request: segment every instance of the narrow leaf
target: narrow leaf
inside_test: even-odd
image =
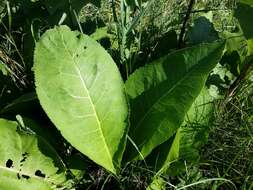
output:
[[[200,92],[204,85],[207,77],[209,73],[220,60],[224,47],[224,42],[216,42],[209,44],[204,44],[178,51],[161,58],[153,63],[142,68],[133,73],[126,82],[126,86],[127,92],[130,98],[131,108],[131,126],[129,135],[138,147],[142,155],[147,156],[153,149],[167,140],[172,136],[181,125],[184,120],[185,115]],[[128,145],[126,155],[127,160],[138,158],[138,152],[129,142]]]

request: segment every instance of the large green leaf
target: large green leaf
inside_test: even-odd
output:
[[[176,131],[181,125],[184,120],[185,115],[200,92],[203,87],[209,73],[220,60],[224,47],[224,42],[215,42],[215,43],[199,45],[195,47],[184,49],[168,55],[138,70],[130,76],[126,83],[126,88],[130,99],[131,107],[131,127],[129,132],[129,136],[135,144],[137,146],[132,145],[132,143],[128,143],[126,155],[127,160],[137,158],[140,153],[142,154],[142,158],[147,155],[157,146],[168,140]],[[138,151],[136,151],[136,147],[138,147]]]
[[[128,108],[124,91],[124,85],[119,72],[114,62],[107,52],[94,40],[87,36],[76,32],[72,32],[67,26],[60,26],[46,32],[41,39],[41,41],[37,44],[35,52],[35,64],[34,68],[35,72],[36,89],[38,97],[43,108],[56,126],[60,130],[62,134],[74,147],[94,161],[110,171],[115,173],[120,163],[124,147],[127,125]]]
[[[235,11],[235,16],[239,21],[244,34],[247,39],[252,38],[253,36],[253,26],[252,22],[253,14],[253,2],[251,1],[240,1],[242,2],[238,3],[237,8]]]
[[[29,134],[19,129],[17,122],[9,121],[0,118],[0,186],[0,190],[51,190],[60,188],[65,187],[64,183],[66,183],[65,168],[61,160],[57,154],[54,150],[48,143],[38,136],[33,134]]]

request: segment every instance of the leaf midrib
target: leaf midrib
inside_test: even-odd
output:
[[[155,101],[144,115],[141,120],[137,123],[136,127],[133,132],[133,135],[135,131],[139,128],[141,124],[145,119],[150,112],[157,103],[160,102],[161,98],[162,99],[174,90],[179,84],[180,83],[188,77],[188,75],[192,73],[192,72],[196,70],[197,69],[195,67],[200,64],[195,64],[197,65],[193,66],[193,68],[188,71],[181,79],[177,82],[165,93],[156,101]],[[141,144],[143,145],[146,140],[146,138]]]
[[[112,159],[112,154],[111,156],[105,137],[104,139],[104,134],[101,126],[101,122],[99,120],[98,115],[92,100],[89,92],[86,86],[86,84],[84,80],[80,70],[78,66],[77,65],[76,60],[75,62],[74,58],[71,53],[68,49],[66,44],[65,43],[63,35],[61,32],[59,32],[61,36],[63,45],[65,49],[65,50],[69,55],[74,63],[74,67],[77,73],[77,74],[81,81],[81,83],[85,91],[86,94],[87,92],[87,96],[89,101],[92,106],[92,107],[98,126],[102,139],[103,143],[104,141],[105,146],[104,146],[106,150],[108,156],[111,161]],[[112,162],[110,164],[113,169],[114,169]]]

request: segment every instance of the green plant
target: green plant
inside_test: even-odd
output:
[[[92,6],[103,6],[105,2],[92,1],[66,1],[62,2],[38,0],[34,2],[28,0],[21,3],[11,1],[6,3],[6,7],[0,10],[3,17],[0,29],[4,31],[0,41],[0,91],[0,118],[0,130],[2,135],[0,149],[0,188],[7,189],[84,189],[88,183],[97,183],[104,189],[107,183],[119,183],[120,189],[125,189],[126,175],[133,175],[129,169],[136,167],[148,173],[144,182],[139,188],[158,189],[174,188],[185,189],[203,183],[210,185],[213,181],[232,182],[219,176],[204,180],[199,171],[187,171],[187,163],[192,168],[198,168],[201,147],[207,142],[208,134],[212,125],[214,105],[212,100],[222,97],[227,97],[226,101],[232,98],[238,91],[240,84],[248,78],[252,67],[252,41],[251,26],[246,22],[244,10],[252,10],[252,1],[241,1],[235,12],[235,17],[231,14],[234,30],[218,31],[219,25],[217,18],[205,10],[195,11],[195,7],[211,9],[204,3],[180,1],[180,8],[187,11],[182,19],[174,18],[170,19],[184,24],[165,24],[164,20],[155,19],[151,10],[159,9],[155,1],[112,1],[111,17],[102,19],[95,17],[96,26],[85,27],[92,22],[89,18],[82,22],[83,6],[87,9]],[[24,48],[19,42],[18,32],[24,35]],[[169,182],[181,180],[177,188]],[[27,18],[19,24],[16,20],[25,16]],[[20,144],[8,143],[16,138]],[[34,15],[31,10],[40,10]],[[11,150],[9,155],[6,150],[7,146]],[[181,176],[186,176],[186,180],[182,181]],[[98,178],[94,180],[93,171]],[[238,17],[239,25],[234,19]],[[213,187],[220,184],[215,182]],[[175,2],[169,5],[175,6]]]
[[[93,160],[115,174],[119,168],[128,131],[128,108],[122,80],[114,62],[102,47],[89,37],[77,32],[72,32],[65,25],[46,32],[42,37],[35,50],[35,66],[34,64],[36,88],[39,100],[49,117],[67,140],[76,148]],[[220,59],[223,49],[224,43],[217,42],[212,44],[202,45],[178,51],[162,58],[147,66],[136,71],[128,80],[126,84],[126,91],[130,98],[131,110],[129,136],[131,140],[126,149],[126,157],[128,161],[138,157],[142,159],[148,155],[156,147],[170,138],[180,126],[188,109],[203,87],[208,74]],[[161,162],[159,167],[163,167],[163,161],[170,163],[171,159],[168,152],[168,158]],[[177,96],[182,102],[173,102]],[[140,109],[147,111],[141,115]],[[135,142],[133,149],[130,142]],[[143,104],[146,98],[150,101]],[[141,128],[145,125],[149,130]],[[181,94],[184,90],[188,94]],[[158,94],[157,88],[161,89]]]
[[[127,134],[127,102],[124,92],[124,85],[113,61],[107,53],[93,40],[82,34],[74,32],[63,26],[46,32],[37,45],[35,53],[35,73],[36,89],[40,102],[50,118],[61,133],[72,145],[93,160],[115,174],[120,165]],[[135,72],[128,80],[126,84],[127,93],[131,100],[131,126],[129,132],[129,137],[134,143],[134,148],[129,142],[126,151],[126,156],[129,161],[138,156],[142,159],[148,155],[156,147],[170,138],[181,124],[188,109],[203,87],[208,74],[219,60],[223,50],[223,43],[213,43],[199,46],[179,51],[158,60],[154,63]],[[172,102],[176,97],[182,102]],[[143,104],[142,99],[150,99]],[[145,110],[141,116],[140,108]],[[182,94],[184,90],[188,94]],[[142,129],[145,125],[148,129]],[[160,89],[158,94],[156,88]]]

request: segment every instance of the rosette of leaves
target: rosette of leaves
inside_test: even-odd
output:
[[[203,44],[177,51],[171,54],[166,55],[135,71],[129,78],[124,86],[122,79],[116,65],[108,53],[93,39],[81,33],[71,31],[67,26],[61,26],[47,31],[37,44],[35,52],[35,71],[36,91],[42,107],[66,140],[79,151],[104,168],[114,173],[119,172],[123,152],[125,152],[125,160],[130,161],[144,158],[152,153],[156,154],[156,149],[162,151],[157,170],[164,171],[172,160],[176,159],[177,155],[178,145],[180,134],[174,136],[184,120],[186,114],[201,91],[210,72],[221,58],[225,42],[215,42],[207,44]],[[129,115],[125,90],[130,102],[131,114]],[[130,140],[125,148],[127,132]],[[130,116],[130,129],[128,129],[128,120]],[[159,149],[160,144],[163,148]]]

